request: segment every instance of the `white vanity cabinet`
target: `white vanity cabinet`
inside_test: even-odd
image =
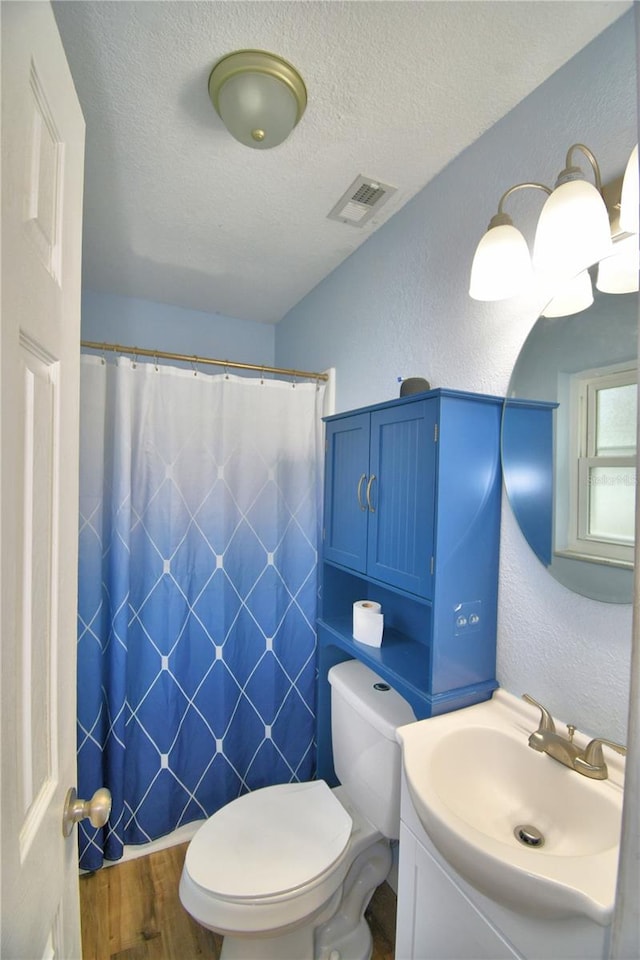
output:
[[[400,853],[396,951],[396,960],[459,960],[466,957],[475,960],[508,960],[520,956],[491,925],[477,909],[425,845],[402,822],[400,834]]]
[[[526,915],[487,898],[464,880],[441,856],[425,831],[414,809],[403,776],[402,793],[396,947],[395,960],[548,960],[599,960],[606,956],[609,929],[585,917],[554,919]]]

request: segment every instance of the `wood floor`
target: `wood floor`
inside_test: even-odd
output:
[[[80,880],[83,956],[84,960],[194,960],[200,958],[219,960],[221,937],[199,926],[183,909],[179,900],[178,886],[187,844],[183,844],[83,876]],[[373,960],[393,960],[395,932],[395,896],[386,883],[375,894],[366,915],[374,937]]]

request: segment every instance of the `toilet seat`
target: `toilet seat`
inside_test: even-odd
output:
[[[352,819],[324,781],[268,786],[230,802],[205,822],[191,842],[187,852],[185,869],[193,882],[216,899],[241,904],[284,899],[321,879],[343,855],[348,845],[352,829]]]

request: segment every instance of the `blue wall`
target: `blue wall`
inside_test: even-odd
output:
[[[160,303],[116,295],[82,291],[82,339],[141,347],[257,364],[274,365],[275,333],[273,325],[235,319],[219,314],[209,314]]]
[[[587,143],[598,157],[605,183],[623,173],[631,149],[637,141],[633,12],[629,12],[454,160],[445,170],[285,316],[276,329],[276,357],[278,364],[315,369],[336,367],[337,411],[397,396],[397,376],[425,376],[433,385],[497,393],[505,392],[517,352],[547,299],[544,293],[495,304],[481,304],[468,297],[469,274],[473,255],[503,192],[513,184],[534,179],[552,185],[564,166],[567,149],[574,142]],[[521,191],[507,201],[506,209],[531,243],[544,198],[540,191]]]
[[[586,143],[600,160],[604,183],[622,174],[636,138],[636,60],[633,12],[626,14],[461,155],[294,308],[276,328],[276,363],[310,369],[336,368],[336,410],[343,410],[398,396],[397,376],[424,376],[434,385],[504,395],[517,355],[551,290],[493,305],[475,302],[468,297],[469,273],[475,247],[496,210],[501,193],[517,182],[536,180],[552,185],[564,165],[567,148],[576,141]],[[501,551],[498,674],[501,683],[516,694],[528,691],[558,715],[593,733],[624,740],[626,727],[632,606],[606,604],[577,596],[554,581],[530,551],[505,502]],[[510,199],[507,209],[530,242],[544,198],[539,191],[521,191]]]

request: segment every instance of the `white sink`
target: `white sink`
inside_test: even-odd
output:
[[[491,701],[399,728],[396,735],[402,747],[404,771],[414,809],[431,840],[450,865],[480,892],[519,911],[546,918],[584,915],[604,926],[611,921],[614,902],[622,807],[624,764],[620,757],[604,748],[610,777],[603,781],[591,780],[527,746],[529,734],[538,728],[539,710],[500,689]],[[544,836],[543,846],[525,846],[513,832],[519,826],[532,826]],[[576,732],[575,742],[582,747],[589,739]],[[556,722],[557,732],[565,733],[564,724]]]

